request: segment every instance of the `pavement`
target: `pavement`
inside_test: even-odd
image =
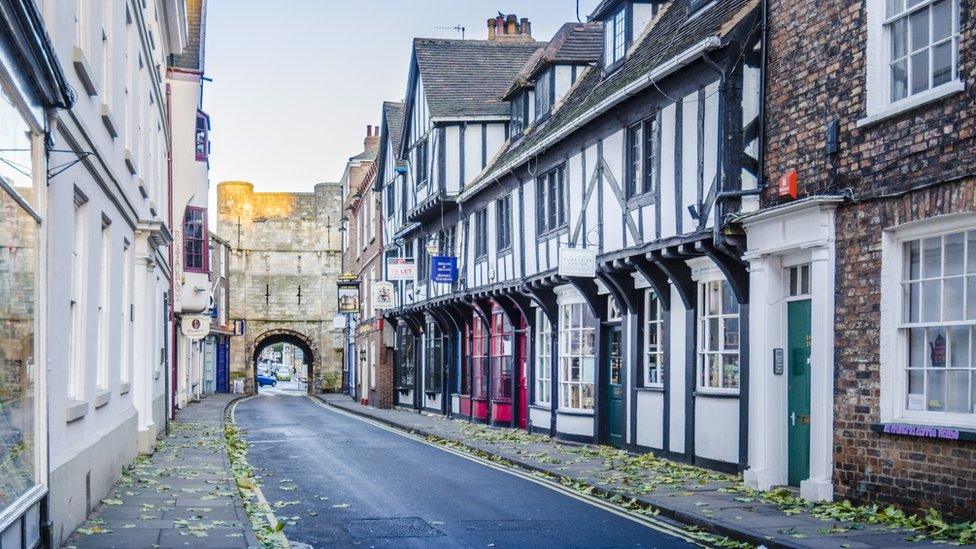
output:
[[[256,547],[260,544],[251,529],[226,454],[223,428],[225,407],[242,395],[212,394],[178,412],[175,422],[170,422],[170,435],[160,439],[156,451],[150,456],[140,456],[96,508],[89,519],[66,542],[64,547],[89,548],[161,548],[206,547],[210,549]]]
[[[636,455],[605,446],[563,444],[546,437],[509,429],[493,428],[460,420],[396,409],[382,410],[358,404],[345,395],[320,395],[319,399],[337,409],[459,449],[494,460],[502,460],[515,468],[542,474],[583,491],[598,494],[632,508],[642,508],[716,536],[760,546],[857,549],[866,548],[924,547],[936,544],[929,541],[909,541],[916,533],[880,525],[822,519],[811,514],[809,508],[784,489],[772,495],[747,490],[741,484],[741,478],[657,458],[650,454]],[[429,465],[402,461],[397,474],[410,478]]]
[[[247,458],[276,517],[293,546],[300,543],[320,547],[693,547],[687,540],[670,533],[675,525],[649,517],[634,517],[599,499],[595,504],[561,486],[539,481],[527,473],[487,464],[337,410],[306,396],[266,394],[238,403],[233,414],[249,446]]]

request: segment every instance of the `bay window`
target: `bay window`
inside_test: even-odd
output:
[[[407,391],[413,389],[414,381],[415,358],[414,347],[414,338],[407,327],[401,326],[397,329],[398,350],[397,348],[398,359],[396,362],[396,371],[395,382],[398,390]]]
[[[501,308],[496,305],[492,312],[491,347],[490,359],[491,363],[491,390],[492,400],[498,402],[506,402],[511,401],[512,389],[513,355],[513,326]]]
[[[595,341],[594,319],[587,306],[580,302],[559,305],[559,407],[563,409],[590,410],[594,409]]]
[[[699,285],[698,331],[699,335],[698,354],[698,388],[708,390],[724,390],[737,391],[739,387],[740,364],[739,349],[739,305],[729,283],[724,280],[703,283]]]
[[[643,383],[645,387],[656,387],[663,386],[664,376],[664,345],[663,330],[664,324],[662,307],[655,291],[648,289],[645,293],[645,320],[646,324],[644,332],[644,358]]]
[[[973,357],[976,347],[974,331],[976,327],[976,230],[956,230],[904,241],[901,245],[901,313],[897,330],[902,349],[898,366],[902,371],[905,390],[898,398],[904,402],[904,410],[934,419],[976,421],[976,376]]]
[[[209,272],[208,264],[208,250],[206,222],[206,208],[188,206],[185,212],[183,227],[184,271],[191,272]]]
[[[535,389],[535,403],[542,406],[551,406],[551,392],[552,344],[552,326],[541,310],[536,310],[536,342]]]
[[[443,363],[444,337],[441,331],[433,320],[428,319],[426,327],[425,340],[425,366],[424,389],[425,393],[440,393],[443,387]]]

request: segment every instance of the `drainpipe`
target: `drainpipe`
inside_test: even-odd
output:
[[[169,421],[175,418],[175,391],[178,363],[178,332],[175,328],[175,278],[176,274],[172,268],[174,264],[174,243],[168,247],[168,257],[170,268],[170,296],[168,300],[168,321],[173,324],[172,337],[172,347],[170,371],[169,375],[165,376],[164,386],[170,402],[167,410],[165,430],[169,435]],[[171,86],[168,82],[165,89],[166,97],[166,123],[170,130],[167,134],[167,164],[168,222],[171,232],[173,228],[173,195],[172,140],[172,119]]]

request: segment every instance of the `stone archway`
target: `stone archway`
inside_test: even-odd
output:
[[[295,346],[302,350],[308,362],[308,376],[307,392],[312,395],[316,392],[315,388],[319,386],[321,358],[318,346],[312,339],[299,332],[286,329],[272,329],[263,332],[255,338],[252,345],[251,362],[251,373],[252,379],[256,379],[258,359],[263,349],[278,343],[287,343]],[[255,393],[257,388],[255,383]]]

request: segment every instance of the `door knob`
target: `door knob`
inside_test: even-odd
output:
[[[790,416],[791,426],[795,426],[796,424],[796,415],[794,411]]]

